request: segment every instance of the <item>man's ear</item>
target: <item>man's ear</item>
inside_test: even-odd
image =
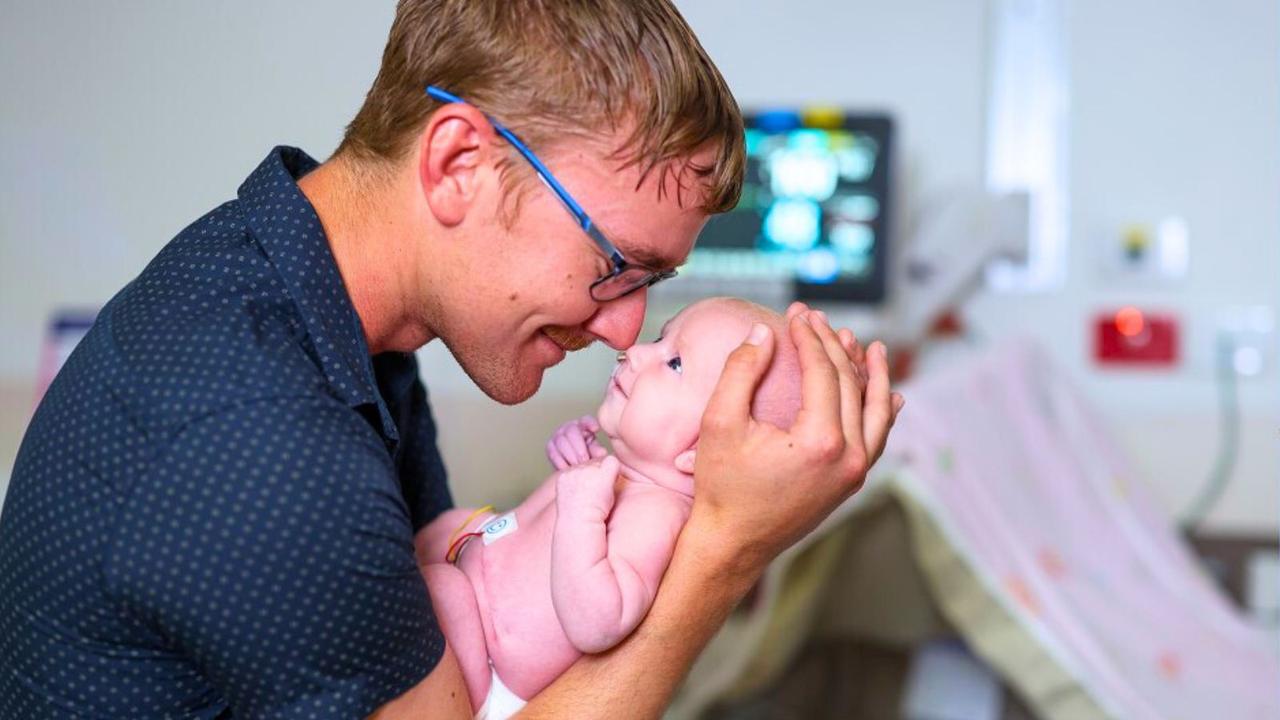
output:
[[[466,104],[451,104],[438,109],[431,117],[423,131],[419,144],[418,171],[421,188],[431,212],[442,225],[453,226],[461,222],[474,201],[486,176],[486,161],[493,151],[496,136],[490,123],[478,110]]]
[[[675,468],[683,473],[693,475],[696,459],[696,444],[695,446],[677,455],[674,461]]]

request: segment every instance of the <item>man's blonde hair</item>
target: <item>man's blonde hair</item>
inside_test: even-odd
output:
[[[628,140],[611,155],[625,165],[639,164],[643,174],[674,172],[683,189],[684,172],[692,171],[700,186],[700,207],[710,214],[727,211],[739,201],[745,162],[742,115],[722,77],[678,11],[666,0],[400,0],[378,75],[336,154],[374,170],[389,169],[406,159],[429,115],[440,106],[423,92],[429,83],[461,96],[507,126],[534,150],[557,140],[576,137],[589,140],[609,131],[627,132]],[[703,148],[715,148],[715,160],[708,165],[693,167],[688,158]],[[505,183],[516,161],[511,150],[501,167]]]

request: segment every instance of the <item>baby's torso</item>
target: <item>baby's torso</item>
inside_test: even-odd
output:
[[[527,501],[511,511],[492,516],[481,527],[482,537],[473,539],[462,549],[457,565],[469,578],[474,588],[484,630],[487,652],[499,674],[513,691],[525,699],[533,695],[528,688],[547,678],[543,686],[575,660],[572,649],[556,621],[550,595],[551,543],[555,520],[554,494],[549,500],[531,504]],[[557,672],[552,666],[562,666]]]
[[[510,512],[492,514],[480,521],[477,530],[483,534],[467,542],[456,562],[473,584],[483,626],[489,657],[502,680],[519,696],[529,698],[548,685],[581,655],[565,635],[553,605],[551,587],[552,544],[556,520],[555,474],[546,481],[552,486],[536,492]],[[665,517],[652,517],[654,521],[668,521],[673,515],[686,520],[690,499],[657,485],[620,482],[614,507],[607,525],[610,538],[616,533],[643,533],[650,524],[645,518],[625,511],[632,504],[653,508],[655,503],[635,503],[635,499],[656,493],[670,497],[670,502],[657,503]],[[628,518],[623,522],[614,522],[617,517]]]

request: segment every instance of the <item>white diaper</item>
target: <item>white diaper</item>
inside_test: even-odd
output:
[[[506,720],[523,708],[526,702],[505,686],[491,665],[491,686],[485,701],[475,717],[476,720]]]

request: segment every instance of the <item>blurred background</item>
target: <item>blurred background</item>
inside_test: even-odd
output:
[[[791,297],[805,298],[866,338],[884,338],[893,351],[912,413],[928,415],[934,386],[1013,342],[1032,353],[1088,412],[1097,441],[1067,447],[1113,455],[1156,517],[1152,536],[1190,538],[1201,566],[1254,624],[1275,626],[1277,586],[1275,545],[1280,507],[1280,394],[1276,326],[1280,295],[1280,6],[1268,0],[898,0],[688,0],[677,3],[749,115],[751,164],[742,206],[710,225],[683,276],[651,293],[651,328],[696,296],[738,293],[782,308]],[[295,144],[321,160],[331,153],[376,73],[394,2],[6,2],[0,39],[0,496],[39,392],[96,311],[188,223],[227,198],[274,144]],[[860,623],[808,622],[779,666],[704,683],[724,690],[688,707],[732,717],[818,717],[813,697],[835,717],[1145,716],[1124,703],[1125,691],[1078,669],[1070,642],[1049,653],[1095,702],[1083,716],[1041,700],[1047,686],[1019,676],[945,602],[926,562],[903,557],[926,568],[898,591],[933,594],[936,627],[891,638],[857,632]],[[594,410],[613,362],[608,348],[588,348],[548,373],[539,396],[519,407],[498,407],[477,391],[438,342],[419,352],[458,503],[511,504],[546,476],[543,444],[560,422]],[[865,587],[868,570],[831,562],[811,617],[830,617],[840,578]],[[931,711],[930,697],[946,697],[928,678],[966,679],[971,708],[952,700]],[[980,542],[954,542],[982,578]],[[929,500],[952,541],[965,530]],[[894,547],[926,543],[915,524]],[[797,671],[835,685],[796,685]],[[850,536],[831,557],[852,558]],[[908,526],[913,512],[907,501],[895,513]]]

